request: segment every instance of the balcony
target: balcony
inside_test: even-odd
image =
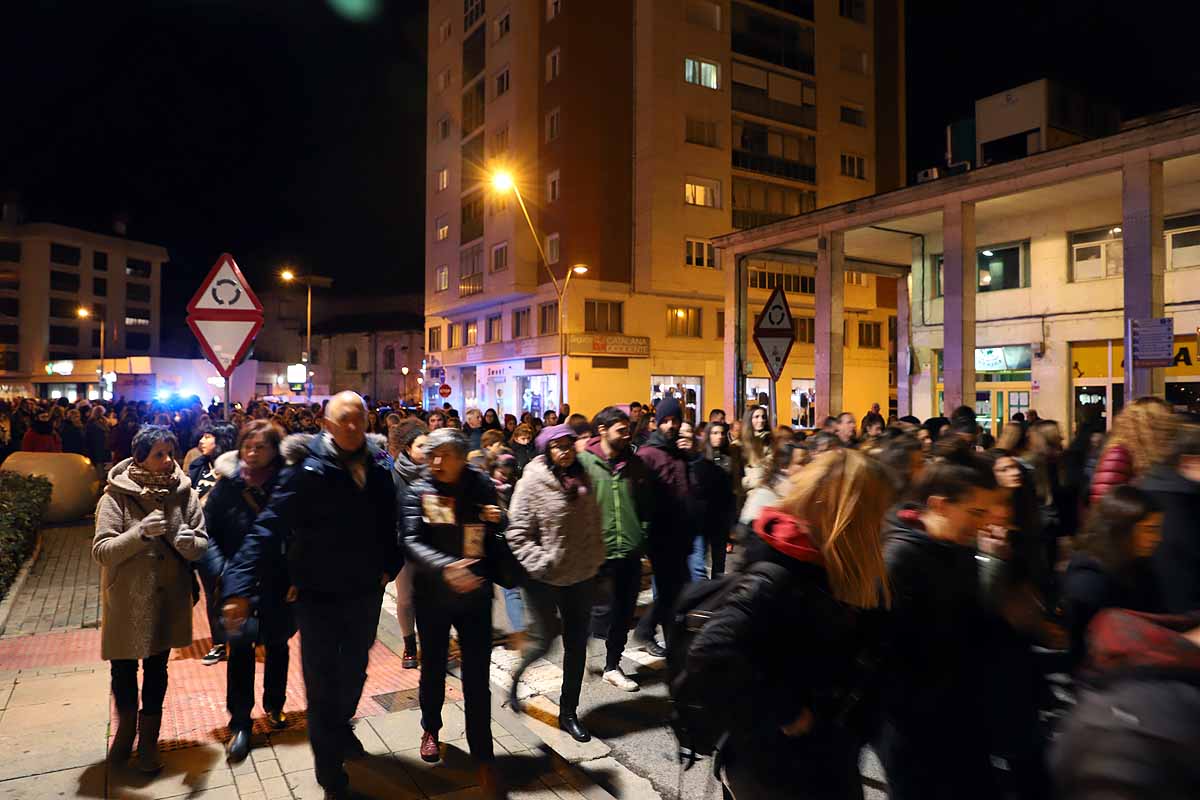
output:
[[[734,110],[815,130],[817,126],[816,117],[816,107],[812,105],[800,106],[770,98],[766,92],[757,88],[733,82],[732,106]]]
[[[740,209],[734,208],[732,214],[732,223],[734,228],[739,229],[751,228],[769,224],[783,219],[787,219],[792,215],[749,209]]]
[[[746,170],[773,175],[799,181],[816,184],[815,166],[789,160],[779,157],[735,149],[732,153],[732,166],[736,169]]]
[[[460,276],[458,292],[460,298],[467,297],[482,293],[484,289],[482,272],[473,274]]]

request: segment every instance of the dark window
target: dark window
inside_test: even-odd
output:
[[[126,336],[127,349],[143,351],[149,350],[151,343],[151,338],[148,333],[128,332]]]
[[[101,333],[99,328],[93,328],[91,331],[91,346],[94,348],[98,348],[100,345]]]
[[[480,81],[463,92],[462,99],[462,129],[464,136],[469,134],[484,124],[486,119],[485,106],[485,93],[486,85],[484,81]]]
[[[461,182],[461,187],[469,187],[485,179],[484,149],[484,134],[480,133],[462,145],[461,150],[462,161],[461,166],[462,171]]]
[[[866,23],[867,19],[867,15],[866,0],[838,0],[839,15],[845,18],[851,19],[860,23]]]
[[[879,322],[860,322],[858,325],[858,347],[866,349],[880,349],[882,346],[881,335],[882,337],[882,324]]]
[[[108,268],[108,254],[101,251],[95,251],[93,254],[93,270],[100,272],[107,272]]]
[[[151,288],[148,284],[134,283],[127,283],[126,290],[126,299],[131,302],[150,302],[151,298]]]
[[[16,317],[19,316],[19,302],[18,298],[12,297],[0,297],[0,315],[4,315]]]
[[[558,332],[558,305],[556,301],[551,303],[544,303],[539,305],[539,326],[541,335],[553,334]]]
[[[485,68],[485,34],[486,26],[482,26],[476,30],[463,41],[462,52],[462,58],[463,80],[464,84],[469,82]]]
[[[152,273],[151,264],[143,260],[128,258],[126,264],[126,275],[131,277],[142,278],[150,278]]]
[[[812,29],[788,21],[770,13],[766,13],[735,3],[732,8],[732,49],[736,52],[806,73],[814,73],[814,35]]]
[[[16,241],[0,241],[0,262],[19,263],[21,260],[21,243]]]
[[[815,342],[815,319],[810,317],[797,317],[793,319],[794,335],[794,340],[799,343],[811,344]]]
[[[1022,245],[1013,245],[1001,248],[986,248],[979,250],[977,256],[978,275],[977,292],[983,292],[1019,288],[1025,284],[1022,274]]]
[[[725,335],[725,311],[719,309],[716,313],[716,338],[723,339]]]
[[[758,0],[761,4],[801,17],[810,21],[814,19],[814,5],[813,0]]]
[[[623,304],[619,301],[607,301],[585,300],[585,318],[584,331],[589,332],[606,332],[619,333],[623,332]]]
[[[19,276],[14,272],[7,273],[0,271],[0,290],[4,290],[19,291],[20,285]]]
[[[475,192],[463,198],[461,202],[461,236],[460,245],[470,242],[482,236],[484,231],[484,197],[482,192]],[[477,137],[481,143],[483,137]]]
[[[395,370],[395,352],[394,348],[389,346],[384,349],[384,370]]]
[[[81,259],[81,250],[77,247],[70,246],[54,243],[52,243],[50,249],[50,260],[55,263],[72,266],[79,266]]]
[[[19,344],[19,334],[17,325],[0,325],[0,344]]]
[[[81,283],[81,277],[77,274],[58,271],[51,271],[50,280],[50,288],[55,291],[78,293]]]
[[[103,278],[93,278],[93,294],[99,297],[107,297],[107,279]]]
[[[736,168],[766,173],[797,180],[816,182],[816,146],[815,137],[787,132],[756,123],[736,119],[733,126],[733,140],[732,165]]]
[[[840,120],[844,123],[860,126],[866,126],[866,117],[864,109],[844,105],[840,107]]]
[[[513,311],[512,316],[512,335],[514,339],[526,337],[531,335],[530,318],[530,308],[526,308]]]
[[[358,367],[358,353],[356,348],[350,348],[345,353],[345,368],[348,370],[356,370]]]
[[[53,298],[49,300],[50,316],[61,319],[73,319],[77,317],[79,305],[75,301]]]
[[[440,326],[430,328],[428,332],[428,350],[432,352],[439,352],[441,349],[441,334],[442,330]]]
[[[628,357],[592,357],[592,367],[598,369],[619,369],[624,370],[628,369],[629,361]]]
[[[68,346],[66,345],[77,346],[79,341],[79,330],[77,327],[52,325],[49,328],[49,341],[51,345]]]
[[[19,353],[16,351],[4,351],[0,353],[0,371],[15,372],[19,372]]]

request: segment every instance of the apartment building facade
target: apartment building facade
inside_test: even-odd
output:
[[[430,8],[426,300],[426,344],[432,388],[443,382],[451,387],[450,403],[514,413],[557,407],[561,347],[567,403],[588,414],[605,405],[677,394],[700,415],[716,405],[724,381],[723,342],[729,333],[724,311],[725,270],[712,245],[713,237],[900,186],[904,175],[903,5],[885,0],[624,0],[600,4],[575,0],[433,0]],[[750,301],[762,304],[775,281],[811,285],[817,264],[814,252],[764,262]],[[892,290],[877,275],[864,273],[853,288],[863,316],[886,327]],[[574,267],[562,316],[538,248],[561,283]],[[798,400],[814,376],[801,357],[789,365]],[[500,169],[512,176],[520,194],[494,190],[488,177]],[[887,359],[886,340],[872,336],[864,333],[868,360]],[[883,402],[888,392],[884,382],[864,402]]]
[[[110,359],[158,354],[160,337],[161,272],[169,254],[162,246],[133,241],[118,235],[105,235],[59,225],[21,222],[10,212],[0,224],[0,382],[15,393],[42,393],[47,397],[57,381],[62,391],[75,394],[79,385],[72,377],[72,362],[100,357],[102,325],[104,329],[104,355]],[[100,395],[98,379],[91,378],[83,391]],[[86,319],[79,316],[81,307],[89,312]]]

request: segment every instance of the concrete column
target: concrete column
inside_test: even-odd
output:
[[[899,416],[906,416],[912,413],[910,369],[911,317],[909,284],[912,275],[897,280],[897,335],[895,345],[896,350],[897,412]]]
[[[944,320],[944,408],[947,415],[960,405],[974,406],[975,376],[974,366],[977,269],[975,235],[975,208],[973,203],[951,202],[944,207],[943,218],[944,251],[943,270]]]
[[[844,309],[845,275],[844,232],[821,233],[818,242],[818,260],[816,274],[815,313],[815,368],[817,412],[816,417],[818,425],[825,416],[835,415],[842,412],[844,371]]]
[[[1159,318],[1164,316],[1164,279],[1165,245],[1163,237],[1163,162],[1150,160],[1145,154],[1127,158],[1122,168],[1122,228],[1124,263],[1124,312],[1126,345],[1125,350],[1124,381],[1126,405],[1141,396],[1150,395],[1164,396],[1165,376],[1162,368],[1146,368],[1134,369],[1131,343],[1128,339],[1129,321],[1133,319]]]

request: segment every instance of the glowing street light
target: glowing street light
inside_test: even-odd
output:
[[[100,378],[100,394],[101,400],[110,399],[104,397],[105,391],[104,371],[105,353],[105,333],[106,321],[102,315],[97,318],[99,325],[99,344],[100,364],[97,370],[98,375]],[[92,314],[91,309],[80,305],[77,309],[77,317],[84,320],[91,318]]]
[[[280,279],[286,283],[301,282],[305,284],[307,288],[306,321],[306,343],[302,361],[306,365],[311,362],[311,323],[312,301],[312,289],[314,285],[323,288],[330,288],[333,283],[332,279],[314,275],[299,276],[291,268],[283,268],[279,274]],[[311,402],[312,388],[311,372],[310,370],[306,382],[306,393],[308,401]]]
[[[296,277],[294,272],[289,269],[284,269],[280,274],[281,279],[285,282],[290,282],[294,281]]]

